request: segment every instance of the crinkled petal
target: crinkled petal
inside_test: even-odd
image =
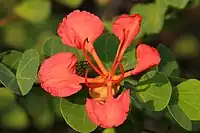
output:
[[[154,48],[144,44],[141,44],[137,47],[136,52],[137,60],[137,64],[135,68],[135,69],[132,70],[132,74],[135,75],[151,67],[155,66],[159,64],[161,59],[160,60],[160,55],[157,49]]]
[[[87,99],[86,104],[86,110],[90,119],[96,124],[104,128],[116,127],[117,126],[121,125],[126,119],[128,114],[130,103],[129,89],[122,94],[119,95],[118,98],[112,98],[108,100],[105,102],[101,102],[90,99]]]
[[[136,37],[140,30],[140,26],[142,17],[138,14],[134,14],[129,16],[129,15],[124,14],[124,15],[119,16],[114,22],[112,26],[113,31],[116,36],[121,40],[119,41],[124,41],[124,45],[127,45],[123,47],[127,48],[130,45],[131,41]]]
[[[56,54],[49,58],[44,61],[39,71],[39,73],[38,75],[41,82],[41,87],[46,91],[50,93],[51,95],[61,97],[69,96],[79,91],[82,87],[80,84],[82,78],[77,75],[76,74],[76,68],[75,66],[77,61],[78,61],[75,55],[71,53],[67,52],[62,52],[57,54]]]
[[[59,26],[58,29],[58,33],[62,40],[64,44],[74,47],[81,48],[81,46],[86,38],[88,38],[88,40],[91,44],[92,43],[103,33],[104,27],[104,26],[101,20],[96,16],[95,15],[88,12],[84,11],[75,10],[64,18],[62,22]]]

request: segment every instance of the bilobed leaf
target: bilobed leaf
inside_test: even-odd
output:
[[[82,4],[83,0],[58,0],[58,2],[64,5],[68,6],[72,8],[77,8]]]
[[[66,122],[70,127],[79,132],[81,132],[86,133],[91,132],[97,128],[97,124],[96,126],[89,118],[85,109],[85,100],[87,96],[88,95],[80,92],[78,94],[74,95],[71,97],[67,99],[62,98],[60,103],[60,107],[62,115],[64,118]]]
[[[23,53],[17,69],[16,76],[17,82],[21,91],[22,95],[26,95],[31,89],[37,77],[37,72],[39,65],[39,55],[37,51],[33,49],[29,49]]]
[[[160,72],[164,73],[166,76],[170,76],[177,77],[180,75],[179,72],[179,68],[178,63],[177,63],[175,58],[169,48],[168,48],[162,44],[159,44],[157,48],[159,52],[161,57],[161,61],[158,67]]]
[[[156,75],[154,71],[151,71],[144,75],[143,75],[139,81],[139,85],[137,87],[138,92],[137,92],[140,99],[144,104],[145,102],[148,107],[149,105],[149,109],[151,109],[155,111],[160,111],[164,109],[168,104],[171,96],[172,90],[171,84],[170,83],[167,77],[166,77],[161,73],[157,72]]]
[[[177,84],[178,98],[178,105],[189,118],[191,120],[200,120],[200,81],[199,81],[195,79],[190,79],[188,80],[183,82],[178,85]]]
[[[189,1],[190,0],[164,0],[164,2],[168,5],[181,9],[185,8],[186,6]]]
[[[40,22],[48,18],[51,13],[51,1],[49,0],[23,0],[21,3],[17,4],[14,8],[14,12],[19,16],[25,19],[34,23]]]
[[[9,52],[8,53],[3,55],[2,57],[3,59],[2,58],[2,63],[10,68],[10,69],[15,71],[15,69],[16,71],[21,57],[22,53],[18,51],[13,50]]]
[[[101,60],[104,64],[107,69],[109,70],[112,65],[116,55],[118,47],[120,43],[119,39],[113,34],[109,33],[107,33],[102,35],[95,41],[94,46]]]
[[[166,9],[166,7],[161,0],[156,0],[156,2],[148,4],[136,4],[136,5],[132,7],[131,14],[135,13],[139,13],[142,17],[142,22],[140,34],[143,33],[151,34],[154,33],[159,33],[161,30],[163,26],[164,22],[164,17]]]
[[[60,38],[58,36],[54,36],[52,37],[46,41],[44,45],[43,46],[43,52],[46,57],[49,57],[57,53],[62,52],[71,52],[77,55],[75,56],[80,60],[84,60],[84,57],[82,51],[77,49],[77,48],[70,47],[62,43]]]
[[[20,95],[22,94],[20,89],[17,83],[16,77],[15,77],[14,73],[10,70],[4,65],[0,63],[0,81],[5,87],[9,89],[13,92],[19,95]]]
[[[168,105],[167,108],[172,117],[173,117],[180,126],[189,131],[193,130],[192,129],[192,123],[188,117],[181,109],[178,105],[174,104],[175,105]]]

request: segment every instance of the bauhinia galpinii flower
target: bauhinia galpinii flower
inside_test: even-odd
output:
[[[127,15],[125,14],[118,17],[114,22],[112,26],[113,32],[118,38],[120,41],[116,55],[115,59],[109,71],[107,70],[97,54],[97,53],[93,45],[95,41],[99,36],[103,34],[104,26],[101,20],[96,16],[88,12],[76,10],[66,16],[60,24],[58,28],[58,33],[63,43],[69,46],[82,50],[84,55],[85,59],[94,70],[99,76],[91,78],[88,77],[87,71],[83,77],[76,74],[76,64],[78,60],[74,53],[66,52],[62,52],[54,55],[44,61],[40,69],[39,74],[39,78],[41,82],[41,87],[46,91],[52,95],[58,97],[65,97],[70,96],[82,89],[82,85],[86,85],[89,91],[90,97],[86,99],[85,109],[86,109],[88,116],[95,124],[104,128],[116,127],[123,123],[126,119],[129,111],[130,101],[130,91],[131,90],[127,89],[118,95],[120,87],[119,85],[120,81],[127,77],[135,75],[147,69],[155,66],[159,64],[160,60],[160,55],[156,49],[145,44],[139,44],[136,49],[136,53],[137,63],[135,67],[131,70],[125,72],[121,62],[123,58],[123,54],[140,31],[141,17],[139,14]],[[116,71],[119,67],[121,74],[116,74]],[[90,54],[93,59],[96,63],[95,63],[90,59],[88,54]],[[112,44],[109,44],[111,48],[112,48]]]

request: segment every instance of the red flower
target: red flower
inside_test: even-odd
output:
[[[81,45],[83,44],[84,40],[88,38],[88,40],[91,44],[92,43],[103,33],[104,27],[104,26],[100,19],[96,16],[95,15],[88,12],[84,11],[75,10],[64,18],[62,22],[59,26],[58,29],[58,33],[62,40],[64,44],[81,49]]]
[[[100,19],[96,16],[90,13],[83,11],[76,10],[65,17],[62,22],[58,28],[58,33],[61,38],[63,43],[70,46],[75,47],[82,50],[84,54],[85,59],[96,72],[99,76],[92,78],[87,78],[87,72],[84,78],[76,75],[76,70],[75,66],[77,59],[74,54],[70,53],[60,53],[55,55],[44,61],[39,72],[39,77],[41,82],[41,86],[48,92],[55,96],[63,97],[72,95],[77,92],[81,89],[80,83],[84,83],[89,88],[92,99],[87,99],[86,104],[86,110],[91,120],[96,124],[100,126],[105,128],[118,126],[126,120],[129,110],[130,101],[129,90],[128,90],[121,94],[116,98],[113,97],[118,93],[118,89],[115,88],[118,87],[121,80],[129,76],[137,74],[151,67],[159,64],[160,60],[160,56],[157,50],[151,47],[144,44],[140,44],[137,48],[136,52],[137,60],[138,61],[135,69],[125,72],[120,62],[126,49],[130,45],[132,40],[136,37],[139,32],[142,17],[138,14],[128,15],[122,15],[117,18],[113,24],[113,31],[115,35],[119,38],[120,42],[118,50],[116,56],[115,60],[110,71],[107,71],[98,56],[93,46],[94,41],[102,34],[104,29],[103,24]],[[90,55],[91,54],[98,67],[95,66],[88,56],[88,51]],[[115,72],[118,67],[122,70],[120,75],[116,75]]]
[[[82,78],[77,75],[76,74],[76,62],[78,61],[75,55],[71,53],[65,52],[61,52],[45,60],[40,69],[39,74],[39,80],[40,78],[42,88],[45,88],[43,89],[51,94],[51,95],[61,97],[69,96],[79,91],[82,87],[80,84],[82,80]]]
[[[130,101],[129,90],[126,90],[124,93],[119,95],[116,99],[112,97],[105,102],[100,102],[95,100],[89,99],[87,99],[86,104],[86,109],[88,113],[89,118],[97,125],[99,125],[104,128],[109,128],[118,126],[123,123],[126,119],[129,111]]]
[[[132,75],[135,75],[151,67],[158,65],[160,62],[160,55],[158,51],[156,51],[158,50],[154,48],[144,44],[141,44],[137,47],[136,52],[137,64],[135,68],[135,69],[132,70]]]

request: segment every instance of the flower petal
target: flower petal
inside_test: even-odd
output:
[[[124,41],[124,45],[126,45],[123,47],[127,48],[130,44],[132,40],[136,37],[140,30],[140,26],[142,17],[138,14],[134,14],[129,16],[129,15],[124,14],[124,15],[119,16],[114,22],[112,26],[114,34],[121,40],[119,41]]]
[[[86,38],[88,38],[89,42],[92,43],[103,33],[104,27],[104,26],[101,20],[96,16],[95,15],[88,12],[84,11],[75,10],[64,18],[62,22],[59,26],[58,29],[58,33],[62,40],[64,44],[74,47],[81,48],[81,46]]]
[[[71,53],[67,52],[63,52],[56,54],[49,58],[45,60],[40,69],[39,74],[39,78],[41,82],[41,87],[46,91],[50,93],[51,95],[61,97],[69,96],[79,91],[82,87],[83,86],[79,85],[81,81],[81,76],[80,78],[77,74],[76,76],[76,62],[78,61],[75,55]]]
[[[159,64],[161,59],[160,60],[160,55],[157,49],[154,48],[144,44],[140,44],[137,48],[136,52],[137,60],[137,64],[135,68],[135,69],[132,70],[132,75],[135,75],[151,67],[155,66]]]
[[[86,110],[90,119],[96,124],[102,126],[100,127],[106,128],[115,127],[121,125],[126,119],[128,114],[130,102],[130,97],[129,95],[130,91],[128,90],[122,94],[117,97],[119,98],[112,98],[108,100],[105,102],[96,101],[91,99],[87,99],[86,104]]]

